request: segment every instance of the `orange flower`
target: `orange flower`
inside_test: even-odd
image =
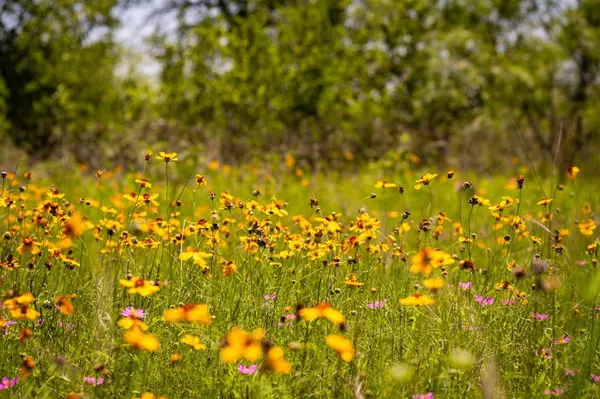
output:
[[[355,352],[352,341],[338,334],[331,334],[326,337],[326,344],[330,347],[335,350],[342,360],[347,363],[353,360]]]
[[[212,317],[209,311],[208,305],[200,304],[186,304],[184,306],[166,310],[163,314],[163,318],[168,322],[173,323],[177,323],[182,321],[186,321],[192,323],[205,324],[207,325],[212,323]]]
[[[55,302],[58,307],[59,311],[63,314],[67,315],[71,315],[73,313],[74,309],[74,308],[69,298],[65,296],[58,296],[55,298]]]
[[[351,273],[348,278],[345,278],[345,284],[349,287],[357,287],[362,286],[365,284],[363,283],[358,281],[358,277],[355,273]]]
[[[423,285],[431,291],[435,293],[444,287],[445,283],[443,278],[432,278],[424,280],[423,281]]]
[[[181,342],[196,350],[201,350],[206,349],[206,345],[202,344],[197,336],[189,335],[191,334],[187,334],[179,340]]]
[[[428,276],[431,272],[433,268],[440,268],[438,267],[449,265],[454,263],[452,256],[443,251],[434,249],[429,247],[423,247],[420,252],[412,257],[410,272],[414,274],[421,274]]]
[[[580,170],[577,166],[570,166],[567,170],[567,174],[569,179],[571,180],[575,180],[576,177]]]
[[[417,293],[413,294],[408,297],[400,299],[400,304],[408,306],[427,306],[435,304],[435,300],[433,298]]]
[[[32,371],[35,367],[35,362],[31,356],[29,355],[21,355],[20,374],[22,378],[26,378],[30,376]]]
[[[19,319],[26,319],[34,320],[41,314],[29,306],[35,299],[31,293],[27,292],[25,294],[8,299],[3,302],[4,306],[8,309],[12,317]]]
[[[28,236],[29,237],[24,237],[21,244],[17,247],[17,252],[20,254],[28,253],[32,255],[40,254],[41,250],[39,246],[39,243],[35,241],[32,237]]]
[[[275,373],[280,374],[287,374],[291,372],[292,367],[291,363],[284,358],[284,350],[280,347],[273,347],[268,350],[267,355],[265,361],[265,366]]]

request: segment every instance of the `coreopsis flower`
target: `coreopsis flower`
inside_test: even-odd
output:
[[[127,330],[135,327],[139,328],[143,331],[147,331],[148,327],[142,320],[146,317],[145,313],[143,309],[137,309],[132,307],[128,307],[120,313],[122,317],[117,323],[118,326],[122,328]]]
[[[150,392],[143,392],[140,397],[136,397],[133,399],[168,399],[168,397],[163,395],[159,396],[157,396]]]
[[[152,188],[152,184],[145,178],[142,177],[140,178],[135,179],[135,183],[136,183],[142,188],[148,188],[148,189]]]
[[[290,362],[285,359],[283,349],[280,347],[271,347],[267,352],[264,364],[268,369],[278,374],[287,374],[291,372],[292,366]]]
[[[426,276],[430,275],[433,268],[437,268],[448,265],[453,264],[454,260],[451,255],[443,251],[434,249],[429,247],[424,247],[417,254],[412,257],[411,263],[410,272],[414,274],[422,274]]]
[[[33,255],[39,254],[41,251],[40,246],[39,248],[39,243],[35,241],[33,237],[29,236],[23,238],[22,242],[17,248],[17,252],[20,254],[25,254],[25,253]]]
[[[377,181],[375,185],[375,188],[381,188],[385,189],[398,187],[397,186],[396,184],[385,181]]]
[[[364,285],[364,283],[358,281],[358,277],[355,273],[351,273],[348,278],[345,278],[345,282],[346,286],[351,287],[359,287]]]
[[[326,344],[330,347],[335,350],[342,360],[347,363],[352,361],[355,354],[355,350],[352,341],[339,334],[331,334],[326,337]]]
[[[197,185],[201,187],[205,187],[207,186],[207,182],[205,176],[200,174],[196,174],[195,177],[195,181]]]
[[[339,311],[333,308],[327,303],[322,303],[315,307],[301,308],[297,314],[304,320],[310,322],[320,318],[324,318],[328,320],[337,325],[341,325],[345,322],[345,318],[343,314]]]
[[[437,292],[442,288],[444,287],[445,283],[444,279],[442,278],[429,278],[431,279],[427,279],[423,280],[423,285],[432,292]]]
[[[187,304],[183,306],[170,309],[164,311],[163,316],[164,320],[171,323],[176,323],[184,321],[187,322],[207,325],[212,323],[212,317],[210,313],[208,305],[202,304]]]
[[[208,265],[205,259],[209,258],[213,256],[212,254],[195,250],[191,250],[189,247],[188,250],[179,254],[179,259],[184,261],[192,259],[194,264],[198,265],[204,269],[208,268]]]
[[[596,224],[595,224],[594,220],[590,219],[589,220],[581,221],[578,222],[578,227],[581,234],[585,236],[591,236],[596,228]]]
[[[55,302],[57,306],[59,311],[63,314],[67,315],[71,315],[73,312],[74,308],[71,302],[70,298],[69,298],[65,296],[58,296],[55,298]]]
[[[232,328],[224,339],[221,346],[220,353],[220,360],[226,363],[235,363],[243,358],[250,362],[255,362],[260,359],[263,353],[263,347],[262,345],[265,334],[263,329],[256,329],[250,333],[240,328],[235,327]]]
[[[206,345],[202,344],[199,338],[199,337],[189,334],[187,334],[179,340],[181,342],[196,350],[201,350],[206,349]]]
[[[237,272],[237,267],[234,261],[232,260],[225,260],[227,261],[223,261],[222,266],[223,274],[225,277],[229,277],[233,275]]]
[[[180,160],[177,157],[177,153],[174,152],[168,153],[161,151],[157,157],[156,158],[157,160],[161,160],[165,162],[166,163],[168,163],[172,161],[176,161]]]
[[[525,223],[521,217],[519,216],[514,216],[511,222],[512,227],[517,231],[522,231],[526,230],[527,227]]]
[[[138,294],[144,297],[151,295],[159,291],[160,287],[154,281],[146,280],[140,277],[134,277],[130,279],[120,279],[120,285],[124,287],[128,288],[128,293],[133,294]]]
[[[30,306],[35,300],[30,291],[22,295],[18,295],[8,299],[4,300],[3,303],[6,308],[10,313],[12,318],[21,319],[26,319],[34,320],[41,314]]]
[[[125,343],[138,350],[154,352],[158,351],[160,346],[158,341],[154,335],[150,334],[143,333],[140,328],[135,327],[130,329],[125,332],[123,338]]]
[[[416,189],[418,190],[424,186],[428,186],[433,179],[439,175],[437,174],[429,174],[429,173],[424,175],[420,178],[416,180],[415,190]]]
[[[537,201],[537,205],[544,206],[546,206],[550,204],[553,200],[552,198],[547,198],[549,199],[543,199],[538,202]]]
[[[26,378],[30,376],[32,372],[35,367],[35,362],[31,355],[21,355],[20,372],[20,374],[22,378]]]
[[[569,179],[571,180],[575,180],[578,173],[579,173],[580,169],[576,166],[570,166],[567,170],[567,174]]]
[[[84,233],[91,224],[87,223],[76,213],[66,222],[61,234],[62,235],[62,239],[57,245],[60,249],[69,248],[73,245],[73,241]]]
[[[400,299],[400,304],[408,306],[426,306],[433,305],[436,303],[434,299],[428,296],[419,293],[415,293],[405,298]]]

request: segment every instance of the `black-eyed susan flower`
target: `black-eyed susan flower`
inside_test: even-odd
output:
[[[408,306],[427,306],[432,305],[436,303],[434,299],[428,296],[419,293],[415,293],[405,298],[400,299],[400,304]]]
[[[304,320],[310,322],[315,320],[319,318],[324,318],[328,320],[337,325],[341,325],[345,322],[345,318],[343,314],[339,311],[333,308],[327,303],[322,303],[315,307],[301,308],[297,314]]]
[[[416,181],[415,189],[419,190],[421,188],[424,186],[428,186],[433,179],[439,175],[437,174],[431,174],[429,173],[424,175],[418,179]]]
[[[166,310],[163,314],[164,320],[171,323],[185,322],[201,324],[207,325],[212,323],[212,317],[210,313],[208,305],[202,304],[185,304],[187,305]]]
[[[128,293],[133,294],[138,294],[144,297],[151,295],[159,291],[160,289],[159,285],[153,281],[145,280],[140,277],[133,277],[130,279],[120,279],[120,285],[124,287],[128,288]]]
[[[350,362],[354,359],[355,351],[352,341],[339,334],[331,334],[326,337],[326,344],[337,352],[338,356],[346,363]]]

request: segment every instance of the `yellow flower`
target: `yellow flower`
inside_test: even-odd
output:
[[[539,237],[532,235],[531,238],[533,244],[541,245],[542,241],[543,240]]]
[[[432,278],[424,280],[423,281],[423,285],[428,289],[433,292],[436,292],[443,288],[445,284],[445,282],[443,278]]]
[[[397,187],[397,185],[393,183],[390,183],[386,181],[377,181],[375,187],[376,188],[385,188],[383,189],[393,188]]]
[[[323,303],[313,308],[304,308],[300,309],[298,313],[300,317],[306,321],[310,322],[315,320],[319,318],[325,318],[335,324],[340,325],[345,322],[345,318],[341,312],[333,308],[329,304]]]
[[[419,190],[421,188],[424,186],[428,186],[431,181],[436,177],[439,175],[437,174],[429,174],[429,173],[416,180],[417,185],[416,183],[415,189]]]
[[[231,276],[237,272],[237,268],[235,263],[232,259],[227,261],[222,262],[223,274],[226,278],[227,277]]]
[[[168,399],[168,397],[166,396],[155,396],[153,393],[149,392],[145,392],[138,398],[133,398],[136,399]]]
[[[596,224],[595,224],[594,220],[591,219],[587,220],[578,222],[578,226],[581,234],[585,236],[591,236],[596,228]]]
[[[131,346],[136,349],[146,351],[154,352],[159,350],[159,343],[155,336],[151,334],[145,334],[138,328],[132,328],[124,333],[124,336],[123,336],[125,343]]]
[[[519,216],[514,216],[512,220],[511,224],[516,231],[522,231],[526,230],[526,225],[522,218]]]
[[[400,304],[408,306],[427,306],[435,304],[435,300],[428,296],[417,293],[413,294],[408,297],[400,299]]]
[[[420,252],[412,257],[410,272],[414,274],[421,274],[428,276],[431,272],[433,268],[440,268],[438,267],[449,265],[454,263],[452,256],[443,251],[434,249],[429,247],[423,247]]]
[[[240,328],[234,327],[230,331],[226,337],[220,351],[220,360],[226,363],[234,363],[243,358],[251,362],[255,362],[262,356],[263,350],[262,342],[264,338],[264,329],[256,329],[250,333]]]
[[[20,254],[28,253],[32,255],[40,254],[41,250],[39,246],[39,243],[35,241],[32,237],[26,237],[22,239],[22,243],[17,247],[17,252]]]
[[[265,366],[275,373],[280,374],[287,374],[291,372],[292,367],[291,363],[284,358],[284,350],[280,347],[274,347],[269,349],[265,360]]]
[[[202,267],[203,268],[208,268],[208,264],[204,259],[212,257],[212,254],[204,252],[191,250],[188,247],[188,251],[179,253],[179,259],[185,261],[193,258],[193,263]]]
[[[4,300],[3,303],[13,318],[22,319],[28,318],[26,319],[34,320],[39,317],[40,313],[36,311],[29,305],[36,300],[30,292],[25,293],[25,294]]]
[[[351,273],[348,278],[345,278],[345,284],[349,287],[357,287],[362,286],[365,284],[363,283],[358,281],[358,277],[355,273]]]
[[[354,357],[355,353],[352,341],[338,334],[331,334],[326,337],[326,344],[330,347],[335,350],[342,360],[347,363],[352,361]]]
[[[187,334],[182,338],[179,341],[187,345],[196,350],[201,350],[206,349],[206,345],[202,344],[197,336],[189,335],[191,334]]]
[[[198,186],[205,187],[207,186],[207,182],[204,175],[198,174],[196,174],[195,177],[195,181]]]
[[[163,318],[168,322],[173,323],[184,321],[192,323],[204,324],[207,325],[212,323],[212,319],[208,305],[202,304],[186,304],[184,306],[166,310],[163,314]]]
[[[553,200],[553,199],[549,198],[551,199],[543,199],[538,202],[537,201],[537,205],[544,206],[546,206],[550,204]]]
[[[577,166],[572,166],[567,169],[567,174],[569,179],[571,180],[575,180],[576,177],[580,170]]]
[[[176,161],[180,160],[177,157],[177,153],[174,152],[170,153],[166,153],[162,151],[161,151],[157,157],[155,159],[162,160],[166,163],[168,163],[172,161]]]
[[[145,280],[140,277],[134,277],[129,280],[125,279],[120,279],[120,285],[128,288],[128,293],[133,294],[138,294],[144,297],[151,295],[159,291],[160,287],[153,281]]]

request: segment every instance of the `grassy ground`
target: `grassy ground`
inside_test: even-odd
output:
[[[380,165],[351,173],[322,172],[311,176],[290,158],[275,167],[250,166],[236,169],[214,165],[198,170],[184,159],[167,162],[152,155],[139,175],[111,169],[102,173],[72,171],[70,167],[42,170],[28,179],[22,166],[2,179],[1,224],[3,234],[0,282],[5,308],[0,310],[0,378],[6,375],[0,397],[46,398],[141,397],[199,398],[370,397],[408,398],[413,397],[597,397],[600,366],[597,351],[600,336],[595,222],[598,206],[597,183],[581,174],[557,190],[557,183],[524,169],[522,189],[515,173],[488,178],[443,172],[416,190],[421,173],[404,168]]]

